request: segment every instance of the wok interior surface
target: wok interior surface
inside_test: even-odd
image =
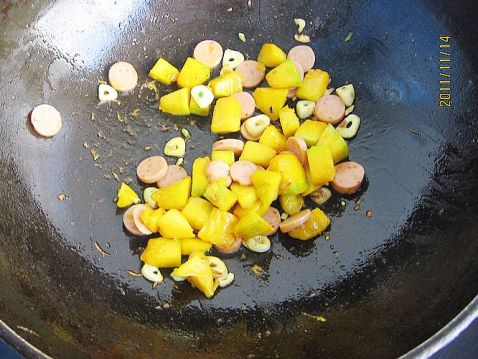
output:
[[[431,336],[457,314],[478,292],[477,240],[478,186],[476,111],[476,35],[472,20],[475,9],[471,2],[444,6],[441,2],[307,1],[295,5],[284,1],[226,1],[55,1],[2,3],[0,46],[0,182],[0,319],[32,344],[53,357],[179,357],[201,355],[210,358],[229,357],[391,357],[403,354]],[[97,105],[97,79],[106,79],[108,66],[121,59],[132,63],[138,71],[141,84],[148,82],[147,72],[160,55],[180,67],[199,40],[211,38],[254,59],[264,42],[274,42],[286,50],[296,45],[294,17],[307,19],[306,30],[317,56],[316,66],[331,73],[333,87],[353,82],[357,95],[355,111],[363,120],[358,136],[350,142],[350,158],[363,164],[367,174],[366,188],[354,197],[334,196],[325,209],[332,219],[329,241],[323,236],[305,243],[274,236],[272,252],[259,255],[248,253],[246,261],[233,254],[226,263],[237,279],[209,301],[186,283],[175,288],[168,278],[155,290],[147,281],[128,275],[127,270],[139,271],[138,251],[147,241],[131,237],[122,230],[122,217],[112,201],[118,186],[112,175],[112,170],[123,180],[131,177],[135,188],[141,188],[134,175],[137,162],[153,153],[161,154],[165,141],[181,133],[174,125],[186,126],[192,134],[184,164],[189,173],[194,158],[207,155],[215,136],[209,132],[209,119],[170,117],[158,111],[153,91],[140,87],[116,104]],[[33,106],[47,102],[60,110],[64,121],[62,131],[53,139],[37,138],[26,121]],[[451,35],[453,108],[438,106],[440,35]],[[254,263],[264,268],[266,275],[258,278],[251,269]],[[111,255],[104,257],[95,249],[95,242]],[[27,354],[27,347],[14,340],[17,348]],[[238,32],[246,34],[246,44],[238,40]],[[94,162],[90,150],[95,149],[100,157]],[[59,193],[67,193],[66,201],[56,199]],[[349,32],[354,32],[351,41],[343,41]],[[326,318],[326,323],[315,319],[316,314]],[[366,209],[373,212],[372,219],[365,216]],[[130,114],[140,108],[138,118]],[[160,94],[170,91],[161,85]],[[360,210],[353,209],[360,199]]]

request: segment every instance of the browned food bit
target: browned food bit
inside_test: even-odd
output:
[[[315,115],[318,120],[324,122],[333,124],[337,124],[344,118],[345,114],[345,105],[339,97],[335,95],[325,95],[316,102],[315,111]]]
[[[163,157],[159,156],[153,156],[147,158],[140,162],[137,168],[137,175],[140,180],[145,183],[150,184],[157,182],[163,178],[167,173],[168,169],[168,165],[166,161]]]
[[[138,80],[138,75],[134,67],[129,63],[121,61],[112,65],[109,70],[108,77],[110,84],[115,90],[122,92],[127,92],[132,90],[136,87]]]
[[[276,208],[272,207],[270,207],[264,214],[262,217],[265,220],[272,226],[273,230],[272,230],[268,233],[265,234],[265,236],[269,236],[272,235],[278,231],[279,225],[281,221],[281,217],[279,212]]]
[[[141,215],[144,210],[151,207],[143,204],[139,204],[135,206],[133,207],[135,207],[133,211],[133,218],[134,224],[138,230],[140,232],[144,235],[149,235],[153,233],[142,223],[141,219]]]
[[[219,252],[225,254],[229,254],[234,253],[238,251],[242,244],[242,240],[240,237],[236,237],[230,246],[213,245],[215,246],[213,247]]]
[[[237,100],[241,103],[242,107],[241,119],[243,120],[248,118],[252,116],[254,114],[255,108],[255,101],[251,94],[247,92],[240,92],[233,95]]]
[[[30,121],[32,125],[34,130],[40,135],[44,137],[51,137],[57,134],[60,130],[62,126],[62,120],[61,115],[57,109],[50,105],[46,104],[42,104],[35,107],[32,112],[30,117]]]
[[[347,161],[336,165],[335,168],[336,173],[334,179],[331,183],[331,185],[336,192],[343,194],[352,194],[357,192],[360,188],[363,182],[365,174],[365,170],[360,164],[351,161]]]
[[[185,169],[182,167],[178,165],[169,165],[167,171],[166,175],[157,182],[157,186],[161,188],[162,187],[166,187],[171,185],[187,177],[187,173]]]
[[[256,61],[252,60],[246,60],[239,65],[236,69],[238,71],[243,75],[243,88],[253,88],[259,85],[265,76],[265,66]]]
[[[193,58],[212,68],[216,67],[221,62],[223,55],[223,50],[221,45],[217,42],[213,40],[203,40],[197,44],[194,50],[193,54]]]
[[[127,209],[123,215],[123,223],[126,229],[132,234],[138,236],[142,236],[142,234],[136,226],[134,222],[133,213],[136,207],[141,205],[133,205]]]
[[[245,122],[243,122],[240,129],[242,137],[246,139],[246,140],[253,141],[257,141],[260,139],[260,135],[256,137],[253,136],[249,134],[245,126]]]
[[[307,145],[305,141],[302,137],[296,136],[292,136],[287,139],[286,143],[286,147],[288,151],[292,152],[299,160],[303,166],[307,163]]]
[[[367,218],[371,218],[373,216],[373,212],[371,210],[367,210],[366,213]]]
[[[244,147],[244,143],[242,140],[236,139],[224,139],[215,142],[212,147],[213,152],[214,151],[233,151],[236,156],[240,156],[242,152]]]
[[[279,226],[282,233],[286,233],[291,231],[297,228],[303,224],[308,220],[309,220],[311,216],[311,212],[309,209],[305,209],[291,216],[290,216],[285,220],[280,223]]]
[[[231,166],[229,171],[233,181],[237,182],[242,185],[248,186],[252,184],[251,175],[256,171],[260,168],[260,167],[253,163],[245,160],[240,160],[233,163]]]
[[[313,50],[310,46],[304,45],[299,45],[292,48],[288,53],[287,58],[299,63],[302,67],[304,72],[306,72],[313,68],[315,61],[315,55]]]

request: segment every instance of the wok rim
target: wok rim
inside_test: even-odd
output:
[[[400,357],[404,359],[414,358],[419,359],[430,357],[444,348],[458,337],[463,331],[467,329],[474,320],[478,318],[478,294],[472,301],[449,322],[446,325],[424,342]],[[0,338],[15,349],[19,353],[28,358],[51,358],[51,357],[31,344],[10,327],[4,321],[0,319]]]

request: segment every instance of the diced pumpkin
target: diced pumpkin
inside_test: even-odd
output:
[[[318,208],[313,209],[311,212],[311,216],[309,220],[299,227],[289,232],[288,231],[288,235],[293,238],[301,240],[308,240],[313,238],[319,235],[326,230],[330,223],[330,220],[325,213]]]
[[[272,171],[260,169],[255,171],[251,177],[252,182],[254,187],[256,191],[256,195],[261,202],[264,207],[269,208],[273,201],[277,199],[278,195],[282,177],[280,173]]]
[[[330,124],[328,124],[317,141],[317,145],[323,145],[328,147],[331,153],[334,163],[336,164],[342,161],[348,157],[348,147],[347,143],[336,129]]]
[[[243,88],[243,75],[238,71],[234,71],[222,75],[211,80],[208,85],[211,89],[215,97],[221,97],[230,96],[236,93],[242,92]]]
[[[250,208],[243,208],[238,202],[234,208],[233,213],[236,217],[241,218],[248,214],[250,211],[254,211],[261,215],[263,215],[269,208],[269,206],[264,206],[261,201],[258,198]]]
[[[155,210],[151,208],[146,208],[142,211],[140,219],[143,224],[152,232],[155,233],[159,232],[159,221],[161,217],[165,212],[164,208],[159,208]]]
[[[210,157],[199,157],[194,160],[192,168],[192,183],[191,196],[198,197],[202,196],[207,187],[209,183],[206,173],[206,168],[210,161]]]
[[[276,45],[271,43],[265,43],[261,48],[258,56],[257,61],[267,67],[271,67],[272,68],[277,66],[286,61],[286,55],[283,50]]]
[[[308,187],[302,194],[303,197],[307,196],[321,187],[321,185],[316,185],[312,182],[312,178],[310,172],[310,170],[308,164],[305,166],[306,178],[307,176]]]
[[[190,109],[189,105],[190,101],[190,92],[188,88],[183,88],[178,90],[177,90],[170,93],[161,97],[159,103],[159,109],[164,112],[175,115],[190,115]]]
[[[279,199],[281,206],[285,213],[289,215],[293,215],[301,211],[301,210],[304,205],[304,200],[302,196],[300,195],[279,195]]]
[[[237,198],[237,200],[240,206],[245,209],[250,208],[256,203],[257,199],[255,188],[251,186],[247,186],[241,185],[237,183],[233,183],[230,187],[231,190],[236,194]]]
[[[234,152],[232,151],[213,150],[211,153],[211,159],[214,160],[218,160],[222,161],[226,163],[230,166],[235,162],[235,159]]]
[[[241,122],[242,106],[240,102],[233,96],[219,98],[214,108],[213,113],[211,125],[211,132],[216,133],[226,133],[237,132],[240,130]]]
[[[193,230],[191,226],[185,217],[181,212],[176,209],[171,209],[162,216],[159,221],[160,234],[164,237],[181,239],[182,238],[190,238],[194,237]]]
[[[135,191],[128,185],[126,183],[122,182],[118,190],[117,197],[118,197],[117,206],[120,208],[124,208],[129,206],[133,204],[134,203],[140,203],[141,201],[139,197]]]
[[[317,186],[321,186],[327,184],[334,179],[335,173],[335,169],[333,160],[329,148],[323,145],[314,146],[307,150],[308,165],[310,172],[312,183]]]
[[[260,235],[264,235],[273,230],[272,226],[260,215],[254,211],[250,211],[248,214],[239,219],[237,223],[234,228],[234,234],[239,237],[243,239],[248,239]]]
[[[171,239],[165,238],[159,237],[161,238],[153,238],[149,239],[146,247],[140,257],[141,261],[147,264],[161,268],[172,268],[177,267],[181,265],[181,242],[176,239]]]
[[[199,231],[205,224],[210,213],[214,207],[210,202],[202,198],[198,197],[190,197],[185,207],[182,209],[182,213],[189,223],[194,230]]]
[[[204,193],[204,197],[221,210],[224,211],[228,211],[233,207],[237,200],[236,194],[226,187],[226,179],[221,179],[217,181],[208,185]]]
[[[286,89],[298,87],[302,84],[302,80],[293,61],[291,60],[286,60],[269,72],[266,76],[266,80],[271,88],[275,88]]]
[[[279,118],[279,112],[283,107],[287,99],[288,89],[259,88],[256,88],[253,93],[253,97],[256,104],[256,108],[260,110],[263,113],[267,115],[274,121]]]
[[[211,105],[203,109],[199,107],[199,106],[192,96],[189,103],[190,111],[191,114],[203,117],[208,117],[210,111]]]
[[[172,275],[183,278],[185,278],[208,298],[212,297],[219,284],[218,279],[214,279],[212,270],[205,256],[199,253],[195,252],[190,255],[188,260],[173,271]]]
[[[161,83],[166,85],[170,85],[171,83],[176,82],[179,72],[179,70],[163,58],[159,58],[155,64],[149,72],[149,77],[160,82]]]
[[[329,73],[319,69],[312,69],[306,73],[302,83],[297,90],[296,95],[299,99],[303,99],[307,100],[316,101],[323,96],[325,92],[330,81]]]
[[[191,177],[188,176],[183,179],[168,186],[159,189],[152,194],[152,197],[156,202],[160,208],[169,209],[182,209],[186,204],[190,196],[191,190]]]
[[[286,138],[294,135],[300,125],[299,119],[295,112],[291,107],[285,106],[279,112],[279,117],[282,130]]]
[[[252,141],[247,141],[244,146],[243,151],[240,157],[240,160],[246,160],[266,168],[269,164],[271,159],[276,155],[276,151],[274,149],[267,145]]]
[[[294,195],[302,193],[308,186],[307,180],[304,168],[296,156],[288,151],[277,155],[271,160],[269,165],[268,170],[280,173],[281,175],[281,181],[279,189],[279,194],[285,194]]]
[[[201,84],[208,80],[210,76],[211,70],[208,66],[194,59],[195,58],[188,57],[181,70],[178,75],[177,82],[179,87],[187,88],[191,89],[193,87]]]
[[[203,254],[211,249],[212,245],[211,243],[203,241],[197,238],[185,238],[180,240],[181,242],[181,254],[184,255],[189,255],[195,252],[201,253]]]
[[[269,125],[262,134],[259,140],[259,143],[266,145],[272,148],[277,152],[280,152],[286,149],[286,138],[274,125]]]
[[[327,126],[327,124],[323,122],[312,120],[305,120],[300,126],[295,133],[295,137],[296,136],[302,137],[305,141],[308,147],[315,145],[323,132]]]
[[[211,212],[205,224],[199,232],[198,236],[201,240],[215,244],[213,245],[229,246],[235,241],[235,237],[233,231],[233,229],[238,220],[236,216],[229,212],[222,211],[216,208],[214,208]]]

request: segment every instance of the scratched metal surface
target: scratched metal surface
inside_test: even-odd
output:
[[[0,317],[24,338],[48,354],[58,357],[180,357],[191,355],[244,357],[251,354],[257,357],[317,357],[385,357],[401,355],[435,333],[477,294],[477,230],[473,222],[477,215],[476,103],[471,100],[476,92],[476,66],[471,61],[477,50],[462,45],[467,33],[446,20],[429,3],[409,1],[386,5],[379,1],[335,2],[306,1],[291,8],[289,1],[253,1],[250,8],[245,1],[160,1],[56,1],[4,3],[0,39],[1,209],[0,234]],[[356,112],[364,119],[358,137],[350,142],[350,158],[363,164],[367,173],[367,187],[355,197],[334,196],[325,209],[332,219],[329,242],[323,236],[303,244],[285,237],[274,237],[272,252],[260,255],[248,254],[244,262],[236,254],[227,258],[227,266],[237,276],[234,284],[209,300],[185,283],[176,291],[168,278],[155,290],[146,281],[127,275],[127,269],[139,270],[138,252],[146,240],[129,237],[122,229],[121,214],[112,203],[118,184],[112,177],[112,171],[141,188],[134,175],[136,163],[150,154],[161,154],[166,140],[179,134],[173,125],[186,126],[192,134],[184,164],[189,171],[194,157],[207,155],[215,136],[208,132],[208,119],[168,117],[158,111],[153,92],[139,87],[119,104],[97,105],[97,79],[105,79],[108,67],[118,59],[129,61],[138,69],[141,84],[147,82],[147,72],[158,56],[163,56],[179,67],[200,39],[213,38],[254,58],[263,42],[272,41],[287,49],[295,45],[293,17],[305,17],[317,56],[316,65],[330,72],[334,87],[349,81],[356,86]],[[438,35],[450,32],[453,36],[454,108],[447,110],[438,107]],[[33,106],[45,102],[52,104],[62,112],[65,126],[54,139],[44,140],[33,135],[26,119]],[[257,262],[266,270],[266,276],[257,279],[250,267]],[[326,316],[327,322],[319,322],[303,313]],[[110,256],[102,257],[93,245],[96,241]],[[243,31],[248,39],[244,45],[236,36]],[[89,151],[94,148],[100,156],[95,163]],[[30,355],[36,355],[17,342],[17,348]],[[58,193],[67,193],[67,201],[58,201]],[[355,34],[349,42],[343,40],[350,30]],[[366,209],[374,211],[371,219],[365,216]],[[129,114],[140,108],[137,119]],[[361,210],[353,209],[360,198]],[[168,308],[153,309],[166,303]]]

